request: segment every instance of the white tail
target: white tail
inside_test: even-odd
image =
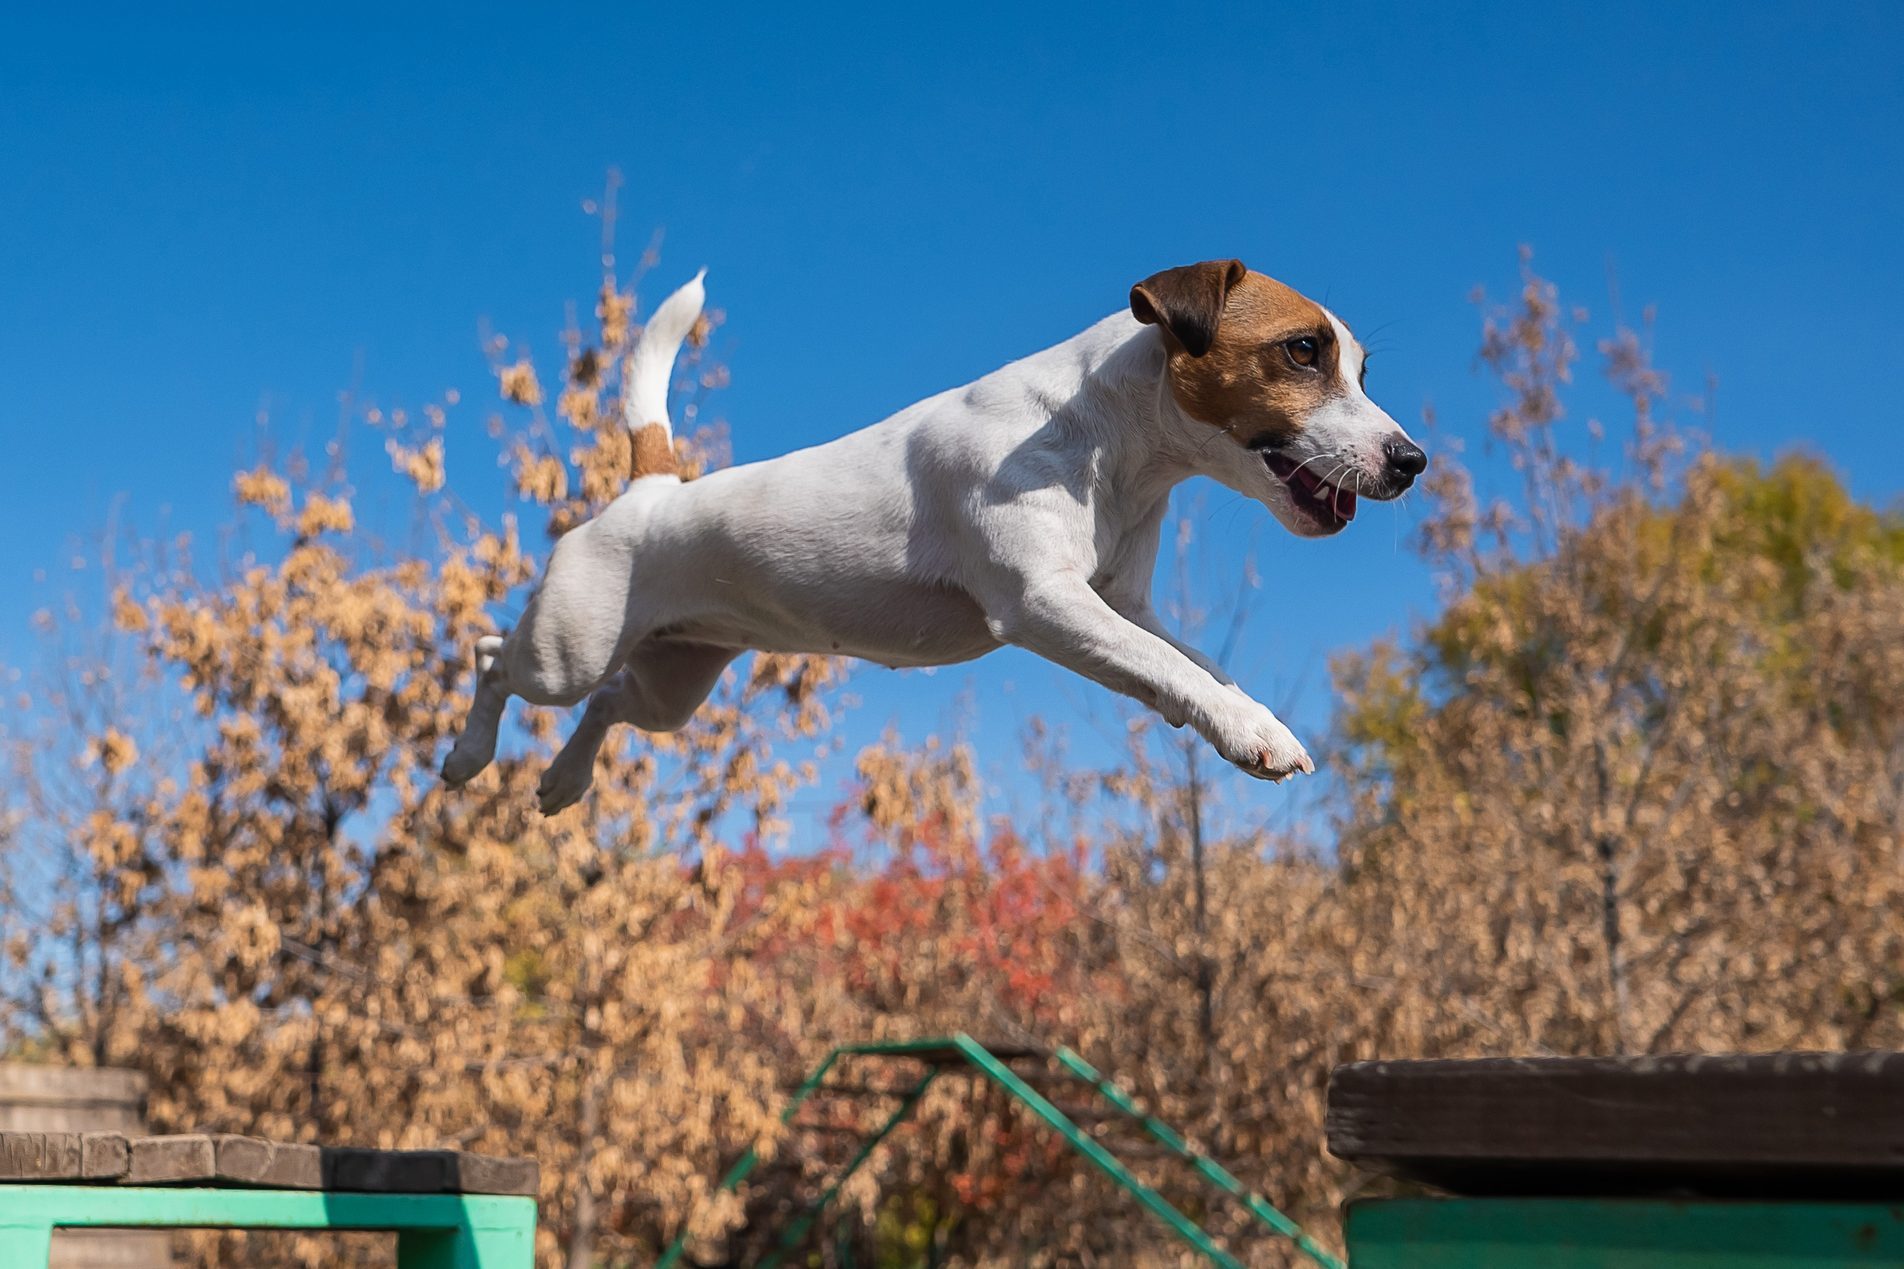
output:
[[[682,345],[703,311],[705,268],[663,301],[643,328],[626,362],[624,385],[624,423],[638,437],[647,426],[659,425],[662,438],[671,440],[672,430],[667,408],[668,389],[674,364]]]

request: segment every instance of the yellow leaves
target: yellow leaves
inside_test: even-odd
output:
[[[920,834],[948,834],[967,849],[976,840],[977,824],[972,812],[977,777],[972,754],[965,745],[944,749],[936,738],[929,739],[921,752],[911,753],[899,748],[897,738],[889,734],[881,743],[864,749],[856,760],[861,813],[872,826],[892,835],[901,848],[909,848]]]
[[[633,466],[633,435],[605,414],[602,419],[602,428],[589,437],[587,445],[573,450],[570,457],[580,472],[579,499],[589,507],[606,505],[626,489]]]
[[[99,868],[107,872],[127,867],[140,857],[140,840],[133,826],[104,810],[97,810],[88,815],[83,832],[84,843],[88,852]]]
[[[89,767],[97,765],[111,775],[116,775],[131,767],[138,757],[138,749],[133,739],[115,727],[109,727],[103,734],[89,741],[84,752],[84,764]]]
[[[143,606],[133,598],[127,587],[121,586],[114,590],[112,605],[112,618],[115,628],[126,633],[143,633],[149,626],[148,614]]]
[[[514,482],[517,492],[523,497],[542,505],[551,505],[559,502],[568,495],[568,469],[558,457],[546,454],[538,454],[524,443],[518,442],[512,453],[514,468]]]
[[[602,413],[599,408],[599,394],[594,388],[570,387],[562,392],[557,403],[557,413],[579,431],[588,432],[600,427],[620,429],[618,421]]]
[[[297,532],[303,537],[314,537],[326,532],[343,534],[351,531],[355,527],[351,506],[347,498],[333,498],[317,493],[307,494],[304,507],[298,519]]]
[[[635,299],[632,294],[618,291],[610,279],[605,281],[598,295],[596,314],[600,325],[603,345],[610,349],[622,349],[629,342]]]
[[[241,505],[259,507],[274,516],[282,516],[288,512],[291,502],[291,492],[289,484],[281,475],[262,465],[248,471],[238,473],[234,478],[234,491]]]
[[[222,933],[226,944],[239,965],[254,972],[262,968],[278,955],[281,945],[280,929],[267,910],[258,903],[227,903],[223,916]]]
[[[447,479],[445,465],[445,446],[442,436],[433,436],[420,446],[406,446],[393,439],[386,442],[386,450],[391,459],[394,470],[408,478],[422,494],[433,494],[444,488]]]
[[[461,556],[450,558],[443,566],[441,585],[445,619],[451,622],[467,623],[477,616],[486,602],[495,597],[490,582],[492,573],[471,568]]]
[[[542,390],[532,365],[526,357],[498,370],[501,395],[505,400],[514,404],[534,407],[543,401]]]

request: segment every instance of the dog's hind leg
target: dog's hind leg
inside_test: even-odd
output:
[[[442,767],[442,778],[451,788],[462,787],[494,759],[498,732],[504,708],[511,693],[499,656],[504,640],[499,636],[487,636],[478,640],[476,647],[478,681],[471,707],[460,736]]]
[[[714,689],[726,667],[741,654],[739,650],[703,644],[655,641],[640,644],[628,660],[626,671],[639,686],[638,703],[622,719],[645,731],[666,733],[681,730]]]
[[[725,667],[739,654],[734,650],[701,645],[648,642],[638,647],[623,670],[592,695],[580,723],[538,783],[538,802],[543,814],[554,814],[579,800],[592,784],[594,763],[599,749],[613,725],[626,722],[647,731],[670,732],[681,729],[712,691]]]
[[[627,718],[632,707],[629,699],[639,689],[625,669],[592,694],[576,729],[539,780],[537,792],[539,810],[545,815],[552,815],[580,800],[592,784],[594,764],[600,747],[612,727]]]

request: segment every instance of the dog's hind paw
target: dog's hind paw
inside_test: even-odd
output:
[[[445,785],[453,789],[461,788],[490,764],[494,756],[494,741],[485,745],[480,742],[471,743],[471,736],[467,733],[457,743],[443,762],[440,774]]]
[[[592,785],[592,764],[574,763],[566,764],[558,757],[540,778],[537,789],[538,807],[543,815],[552,816],[577,803]]]

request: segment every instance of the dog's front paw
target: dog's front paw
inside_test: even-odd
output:
[[[560,755],[541,776],[537,788],[538,808],[543,815],[552,816],[578,802],[592,785],[592,753],[589,762],[565,762]]]
[[[1228,719],[1211,739],[1223,757],[1253,777],[1278,782],[1299,774],[1313,774],[1315,765],[1303,746],[1283,723],[1268,709],[1250,700],[1247,707]]]

